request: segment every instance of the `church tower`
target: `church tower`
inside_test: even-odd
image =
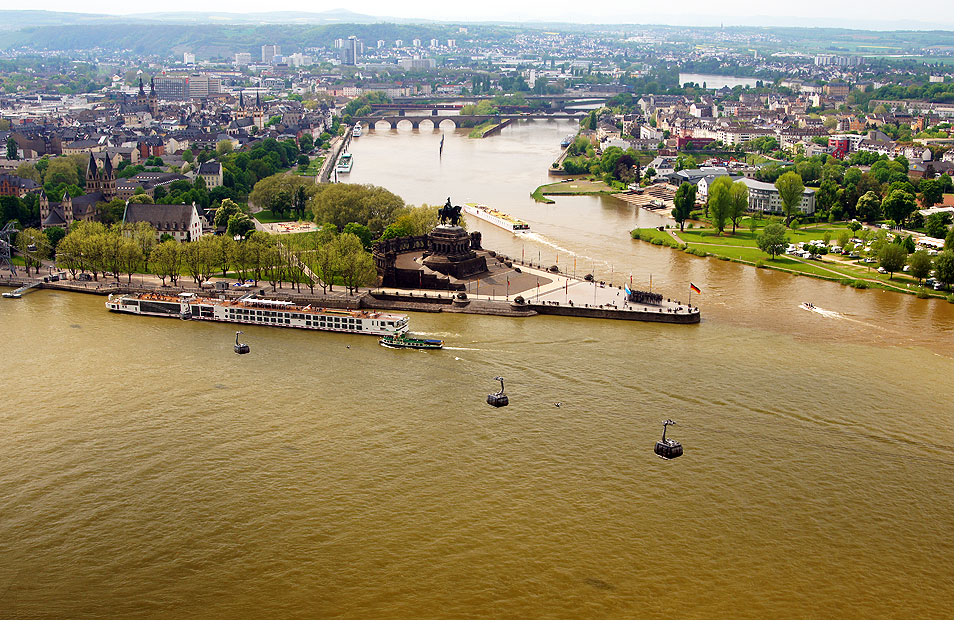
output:
[[[104,164],[103,168],[99,168],[93,152],[91,152],[86,175],[86,179],[85,192],[88,194],[100,192],[107,202],[116,196],[116,175],[113,168],[111,159],[108,154],[104,151]]]
[[[256,101],[255,106],[251,114],[252,119],[255,127],[261,130],[265,127],[265,122],[264,109],[261,104],[260,95],[259,90],[256,95]]]
[[[139,89],[136,102],[137,106],[142,107],[146,107],[149,105],[148,98],[145,92],[142,77],[139,77]]]
[[[72,199],[68,192],[65,190],[61,206],[64,221],[66,222],[68,229],[74,220],[74,214],[72,204]]]
[[[45,222],[49,216],[50,212],[49,205],[49,200],[45,192],[41,186],[39,198],[39,205],[41,224]]]
[[[158,97],[156,93],[154,80],[151,76],[150,85],[149,106],[151,114],[154,119],[159,119]]]

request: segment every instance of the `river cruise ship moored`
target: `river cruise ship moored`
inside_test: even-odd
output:
[[[192,293],[182,293],[176,296],[152,293],[132,295],[110,295],[106,303],[108,311],[189,319],[215,321],[375,335],[390,337],[407,332],[409,316],[371,311],[329,309],[301,306],[289,301],[263,299],[250,295],[237,299],[219,299],[203,297]]]
[[[337,173],[348,173],[351,171],[353,164],[353,157],[351,153],[344,152],[339,158],[335,168]]]
[[[525,222],[500,211],[481,204],[467,204],[463,206],[463,211],[507,230],[514,231],[522,231],[529,230],[530,226]]]

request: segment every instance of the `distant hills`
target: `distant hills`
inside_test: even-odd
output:
[[[198,59],[230,58],[235,52],[249,52],[259,58],[260,46],[266,43],[278,43],[284,52],[331,44],[334,39],[356,35],[369,46],[381,39],[388,41],[458,37],[457,28],[466,25],[485,29],[487,35],[512,37],[518,32],[529,29],[541,29],[619,33],[632,29],[649,28],[670,37],[681,32],[689,39],[691,29],[707,35],[716,31],[720,25],[650,25],[566,23],[527,20],[522,22],[490,21],[447,22],[365,15],[342,8],[319,12],[284,11],[249,13],[211,12],[161,12],[117,15],[29,10],[0,10],[0,49],[23,48],[73,50],[117,50],[144,56],[195,53]],[[905,22],[898,31],[849,30],[836,27],[801,28],[799,22],[791,27],[726,26],[726,31],[775,33],[804,50],[834,50],[860,53],[915,46],[953,48],[953,32],[948,30],[909,30]]]
[[[342,23],[373,23],[387,19],[396,22],[410,21],[400,18],[383,18],[357,13],[342,8],[319,12],[305,12],[287,11],[248,13],[206,12],[164,12],[121,15],[63,12],[39,10],[0,10],[0,30],[18,30],[29,27],[83,25],[111,23],[131,23],[152,24],[175,23],[206,24],[319,24]]]

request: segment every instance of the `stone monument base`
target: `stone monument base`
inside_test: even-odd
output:
[[[487,271],[486,259],[475,252],[472,245],[472,237],[466,230],[459,226],[442,225],[437,227],[427,235],[427,253],[424,258],[423,265],[433,270],[460,279],[466,278]]]

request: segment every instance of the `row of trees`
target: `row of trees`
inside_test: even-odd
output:
[[[245,239],[235,239],[230,236],[207,236],[191,242],[181,242],[171,239],[158,243],[156,231],[148,223],[106,225],[95,222],[78,222],[56,249],[56,262],[75,278],[81,273],[89,273],[95,278],[111,276],[118,281],[125,275],[129,284],[134,273],[155,274],[165,286],[168,280],[176,287],[183,276],[191,277],[198,287],[215,276],[254,281],[254,286],[265,280],[275,289],[282,288],[285,282],[296,288],[321,286],[325,292],[332,285],[341,281],[351,292],[376,280],[376,273],[372,255],[365,249],[360,237],[351,232],[338,233],[336,227],[328,224],[318,232],[284,237],[255,231]],[[34,250],[27,259],[50,257],[53,249],[45,234],[35,229],[24,229],[17,244]]]

